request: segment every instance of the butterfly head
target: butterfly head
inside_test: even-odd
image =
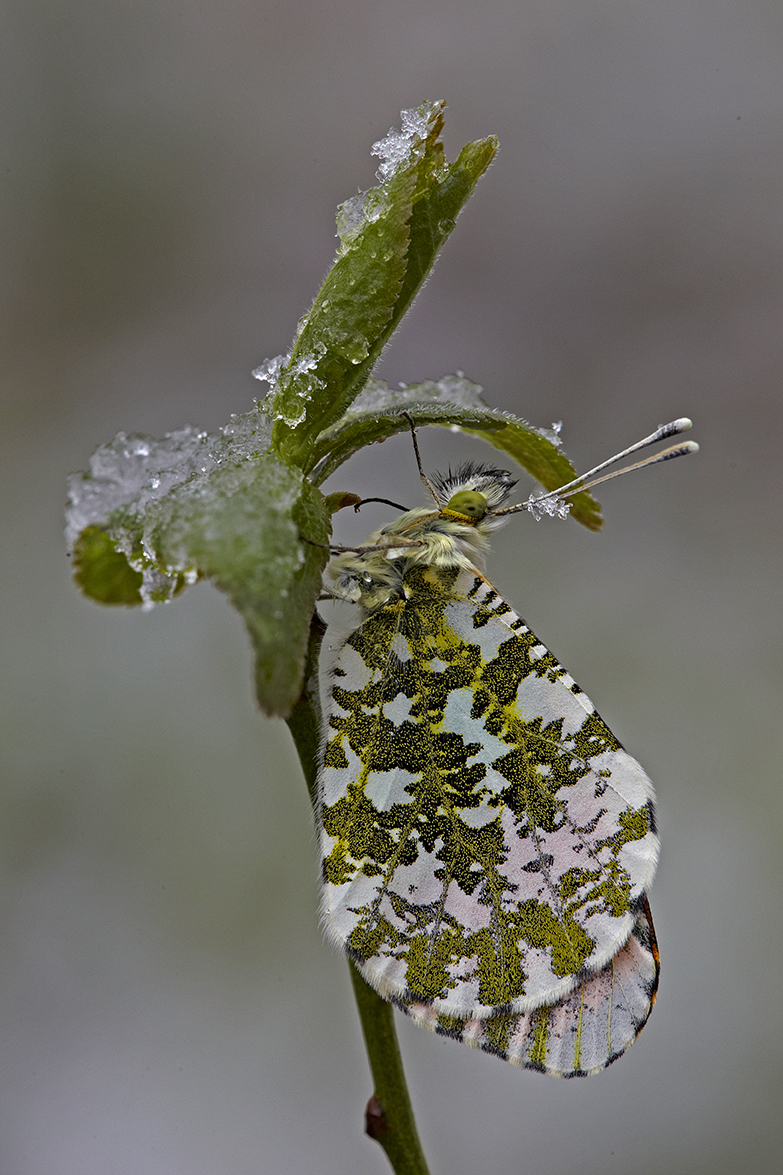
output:
[[[453,473],[450,469],[447,475],[437,475],[433,480],[434,488],[441,503],[441,517],[457,519],[471,525],[488,524],[492,511],[503,504],[517,482],[508,471],[488,467],[477,463],[470,462],[461,466]]]

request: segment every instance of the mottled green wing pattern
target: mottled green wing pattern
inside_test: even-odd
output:
[[[559,1002],[525,1013],[497,1013],[485,1019],[439,1016],[430,1004],[396,999],[397,1006],[421,1026],[504,1059],[513,1064],[558,1077],[587,1076],[598,1072],[622,1055],[634,1041],[648,1019],[656,998],[660,964],[649,905],[645,899],[627,943],[599,973],[583,976],[571,993]]]
[[[604,969],[628,941],[657,859],[651,784],[641,767],[623,750],[574,681],[487,582],[474,571],[423,565],[406,570],[400,595],[368,614],[350,633],[327,632],[320,676],[324,732],[319,804],[324,891],[322,914],[327,936],[347,950],[367,980],[386,998],[428,1006],[431,1016],[478,1020],[514,1016],[557,1003]]]

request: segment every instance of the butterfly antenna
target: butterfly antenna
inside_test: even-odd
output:
[[[675,458],[699,451],[699,445],[695,442],[686,442],[680,445],[674,445],[653,456],[602,476],[587,483],[570,490],[563,494],[559,490],[543,497],[559,496],[569,497],[626,473],[649,466],[664,462]]]
[[[504,510],[492,511],[494,515],[528,510],[550,499],[564,499],[593,488],[597,485],[629,472],[676,458],[699,450],[698,444],[690,441],[675,445],[643,460],[595,478],[594,475],[630,455],[661,440],[688,430],[692,427],[692,421],[688,418],[681,418],[660,427],[648,436],[557,489],[536,497],[532,497],[525,503]]]
[[[405,411],[400,414],[405,417],[409,425],[415,454],[420,478],[429,491],[433,498],[438,509],[441,509],[441,502],[433,485],[429,480],[424,472],[419,451],[415,426],[411,416]]]

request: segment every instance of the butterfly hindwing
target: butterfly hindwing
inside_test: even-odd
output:
[[[486,1019],[439,1016],[429,1003],[394,1001],[417,1024],[504,1059],[512,1064],[561,1077],[584,1076],[596,1073],[618,1058],[635,1040],[647,1020],[655,1002],[659,973],[659,957],[648,903],[645,899],[627,943],[598,973],[583,977],[572,992],[559,1002],[524,1013],[498,1013]]]
[[[369,613],[348,635],[330,636],[321,678],[324,742],[319,798],[324,878],[323,919],[328,936],[347,949],[368,981],[385,997],[427,1009],[429,1018],[457,1017],[503,1037],[501,1017],[519,1022],[514,1039],[528,1037],[518,1018],[586,991],[594,1001],[605,988],[602,973],[629,941],[657,858],[650,783],[640,766],[623,750],[574,681],[479,573],[472,569],[424,565],[406,567],[400,592]],[[547,1033],[552,1040],[555,1021],[550,1008]]]

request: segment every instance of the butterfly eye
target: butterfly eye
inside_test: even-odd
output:
[[[446,510],[461,514],[473,519],[480,520],[485,516],[487,509],[487,501],[485,497],[476,491],[462,490],[453,495],[447,503]]]

